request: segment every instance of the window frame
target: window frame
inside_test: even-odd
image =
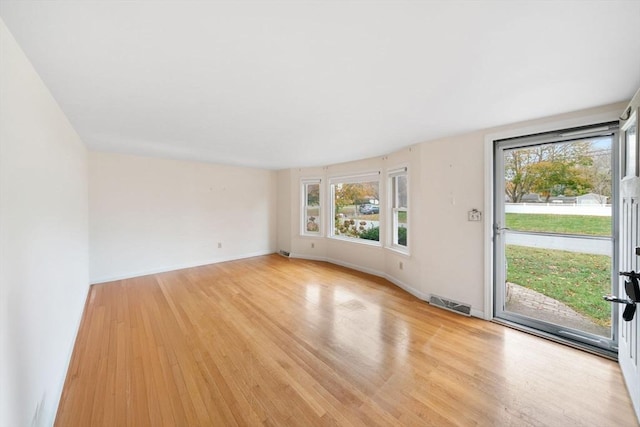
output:
[[[389,217],[388,248],[404,254],[409,255],[410,251],[410,241],[409,237],[410,223],[410,217],[409,213],[410,203],[410,180],[408,166],[403,166],[388,170],[387,174],[388,184],[388,205]],[[398,243],[399,212],[406,212],[407,218],[406,224],[407,234],[407,246]],[[406,191],[407,195],[406,202],[406,206],[402,207],[398,206],[397,178],[402,176],[406,178]]]
[[[323,237],[323,197],[322,178],[303,178],[300,180],[301,198],[300,223],[300,235],[308,237]],[[307,227],[308,221],[307,213],[310,206],[308,204],[308,185],[318,185],[318,212],[317,219],[318,231],[308,231]]]
[[[327,217],[326,223],[327,225],[327,237],[333,239],[365,245],[379,247],[383,247],[383,232],[385,228],[383,218],[385,215],[383,209],[379,209],[379,218],[378,223],[379,231],[378,240],[371,240],[362,238],[339,235],[335,233],[335,218],[336,214],[335,193],[336,184],[350,184],[370,182],[376,182],[378,186],[378,206],[382,207],[381,199],[382,193],[382,186],[381,171],[377,170],[369,172],[348,174],[329,177],[328,182],[329,189],[328,193],[330,213]]]

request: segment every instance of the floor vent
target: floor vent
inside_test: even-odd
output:
[[[461,303],[441,297],[435,295],[431,295],[429,302],[431,304],[450,311],[465,315],[466,316],[470,316],[471,306],[467,304]]]
[[[289,256],[290,258],[290,252],[284,251],[285,250],[280,250],[279,253],[280,255],[288,258]]]

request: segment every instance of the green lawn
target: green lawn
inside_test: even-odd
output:
[[[611,236],[611,217],[570,215],[534,214],[506,213],[506,227],[516,231],[525,231],[546,232],[572,234],[604,236]]]
[[[578,312],[591,318],[597,323],[604,326],[611,326],[611,304],[603,300],[602,296],[611,292],[611,282],[610,272],[611,260],[608,256],[574,253],[565,251],[531,248],[512,245],[507,245],[506,254],[508,265],[507,281],[511,282],[534,290],[564,303]]]

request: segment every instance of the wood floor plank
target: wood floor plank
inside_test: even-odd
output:
[[[339,426],[498,426],[507,425],[530,426],[580,425],[585,426],[638,426],[617,363],[485,321],[465,317],[429,306],[383,279],[326,263],[282,258],[274,255],[199,267],[91,286],[57,415],[56,426],[244,426],[248,425]]]

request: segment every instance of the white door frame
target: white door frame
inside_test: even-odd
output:
[[[630,115],[620,122],[620,167],[621,171],[620,184],[620,200],[621,210],[620,232],[621,236],[619,245],[620,251],[620,271],[640,270],[640,262],[637,251],[638,245],[638,213],[637,202],[640,191],[640,183],[637,160],[638,156],[638,126],[640,115],[640,90],[638,90],[625,113]],[[620,318],[619,325],[619,352],[618,359],[621,369],[637,418],[640,419],[640,370],[639,363],[640,357],[638,353],[640,334],[640,314],[636,313],[634,319],[627,322]],[[628,142],[625,137],[626,131],[632,123],[636,123],[636,137],[632,142],[635,154],[635,167],[631,175],[627,175],[626,167],[628,151],[627,147]],[[618,295],[626,298],[624,287],[625,278],[621,277],[618,286]]]
[[[484,182],[484,209],[485,213],[484,232],[484,320],[492,320],[494,316],[493,283],[494,273],[494,262],[493,227],[495,220],[493,199],[494,169],[493,157],[495,140],[512,138],[576,127],[587,126],[600,123],[616,121],[628,103],[619,103],[604,107],[604,111],[598,112],[588,111],[572,114],[574,117],[564,119],[558,118],[545,119],[517,124],[501,129],[497,129],[493,132],[485,135],[484,158],[485,167]]]

